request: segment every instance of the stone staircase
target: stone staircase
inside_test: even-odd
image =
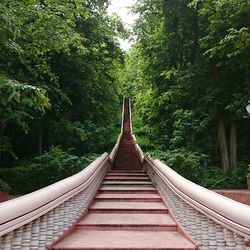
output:
[[[180,232],[176,223],[168,212],[168,208],[166,207],[157,191],[146,173],[142,171],[113,170],[107,174],[88,212],[87,216],[77,223],[75,231],[70,235],[52,247],[53,249],[62,250],[71,250],[90,249],[94,250],[121,249],[149,249],[153,250],[168,249],[196,249],[194,244],[189,240]]]
[[[93,202],[89,208],[86,216],[76,224],[76,230],[67,237],[63,238],[60,242],[54,245],[52,249],[56,250],[81,250],[86,249],[97,250],[119,250],[123,249],[152,250],[158,250],[183,249],[187,250],[196,249],[196,247],[176,223],[167,208],[158,192],[146,172],[142,171],[142,165],[137,154],[134,141],[131,135],[129,108],[129,103],[125,100],[124,109],[124,115],[123,134],[120,143],[119,148],[113,163],[112,170],[108,172],[103,181]]]

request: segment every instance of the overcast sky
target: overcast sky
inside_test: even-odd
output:
[[[119,16],[120,16],[126,28],[131,28],[136,18],[135,16],[130,13],[130,7],[134,4],[136,0],[111,0],[111,4],[108,10],[109,14],[115,13]],[[126,52],[131,46],[131,42],[130,42],[127,40],[118,39],[121,45],[121,48],[125,50]]]

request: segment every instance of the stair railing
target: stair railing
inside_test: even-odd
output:
[[[98,158],[82,171],[70,177],[42,189],[9,201],[0,204],[0,249],[43,249],[66,231],[85,213],[100,185],[110,166],[109,154],[105,153]]]
[[[130,126],[130,130],[131,134],[133,134],[133,130],[131,129],[133,129],[132,122],[132,118],[131,105],[131,100],[129,97],[129,112]]]
[[[144,161],[144,154],[142,150],[137,142],[136,138],[134,134],[132,134],[132,137],[135,143],[136,150],[142,164]]]
[[[205,188],[198,185],[186,179],[178,174],[159,160],[154,160],[144,156],[144,167],[160,192],[165,201],[178,221],[193,238],[202,245],[204,249],[225,249],[226,245],[230,249],[246,249],[246,245],[249,245],[250,235],[250,206],[245,205],[230,199]]]
[[[135,143],[136,149],[137,152],[141,162],[145,161],[144,160],[144,154],[142,150],[137,142],[135,135],[133,133],[132,119],[131,104],[131,99],[129,99],[129,108],[130,124],[131,134],[133,139]]]
[[[123,133],[124,119],[124,109],[125,103],[125,99],[123,96],[123,101],[121,121],[121,130],[115,145],[112,150],[110,154],[110,157],[111,163],[114,161],[116,153],[117,153],[120,143]]]
[[[162,162],[145,156],[142,150],[138,144],[135,135],[132,136],[135,143],[137,152],[145,169],[156,186],[170,210],[184,230],[185,230],[201,245],[203,249],[233,249],[244,250],[248,245],[250,248],[250,206],[237,202],[214,192],[198,185],[186,179],[178,174]],[[131,114],[131,106],[130,108],[130,116]]]

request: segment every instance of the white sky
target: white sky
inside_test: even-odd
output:
[[[130,7],[134,4],[136,0],[110,0],[111,3],[109,7],[108,12],[110,14],[115,13],[119,16],[120,16],[126,28],[131,28],[136,18],[131,12],[130,14]],[[128,51],[132,44],[130,41],[118,38],[119,41],[122,49],[126,51]]]

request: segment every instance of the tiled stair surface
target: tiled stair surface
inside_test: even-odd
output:
[[[103,182],[104,183],[101,187],[92,204],[86,217],[77,224],[76,229],[73,233],[55,245],[52,249],[63,250],[81,250],[85,249],[98,250],[106,250],[110,249],[114,250],[129,249],[145,250],[182,249],[195,249],[195,245],[185,238],[182,234],[178,232],[176,223],[168,213],[168,209],[163,202],[160,196],[145,172],[141,171],[110,171],[107,175]],[[149,187],[144,185],[145,180],[150,183]],[[136,185],[131,185],[131,183],[136,183]],[[107,184],[111,179],[112,181]]]

